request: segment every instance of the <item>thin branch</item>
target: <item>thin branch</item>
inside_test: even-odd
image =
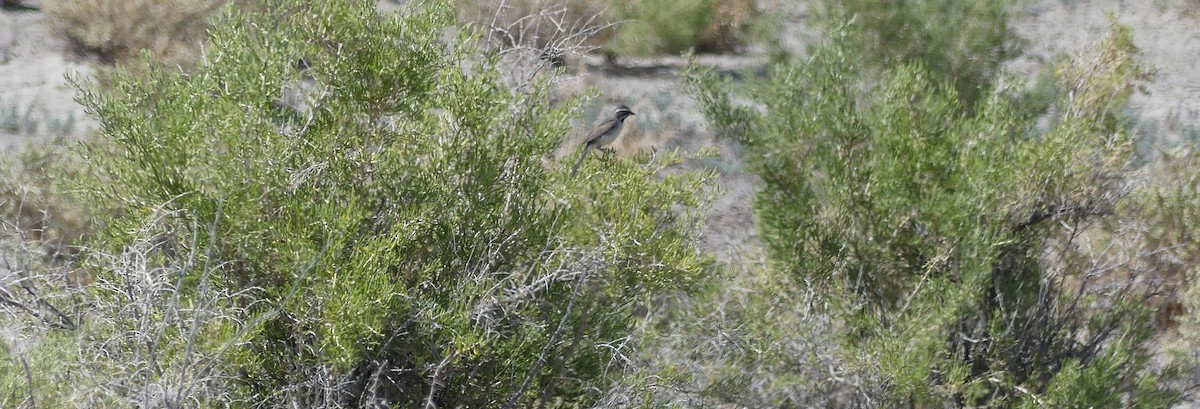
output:
[[[511,395],[509,400],[505,406],[506,409],[510,409],[515,407],[520,397],[528,389],[529,385],[533,378],[541,369],[547,359],[547,355],[557,342],[558,338],[562,333],[570,317],[580,293],[580,289],[586,276],[581,274],[577,279],[574,286],[572,294],[566,309],[561,317],[557,327],[551,334],[550,338],[544,347],[534,365],[528,372],[520,387]]]

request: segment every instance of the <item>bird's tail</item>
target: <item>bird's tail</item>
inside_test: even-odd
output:
[[[583,151],[580,156],[577,162],[572,169],[570,177],[573,179],[578,169],[587,155],[589,151],[591,146],[585,145]]]

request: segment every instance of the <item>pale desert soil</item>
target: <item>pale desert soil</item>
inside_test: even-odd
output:
[[[72,56],[66,51],[67,45],[45,22],[42,13],[35,11],[6,11],[0,11],[0,122],[17,121],[22,129],[14,131],[7,129],[7,125],[0,123],[0,149],[10,151],[32,141],[44,141],[58,137],[76,138],[84,135],[88,123],[82,106],[74,102],[75,89],[67,82],[67,74],[84,76],[92,70],[86,63]],[[40,2],[27,1],[28,4],[36,5]]]
[[[1038,67],[1050,62],[1056,53],[1087,49],[1102,38],[1109,26],[1106,13],[1113,13],[1120,22],[1132,27],[1136,44],[1143,53],[1142,61],[1157,70],[1156,80],[1147,87],[1148,94],[1135,96],[1132,101],[1132,116],[1142,130],[1166,146],[1200,142],[1195,132],[1200,126],[1200,6],[1193,11],[1184,4],[1200,4],[1191,0],[1147,0],[1143,1],[1111,0],[1076,1],[1064,0],[1036,1],[1016,23],[1017,29],[1030,43],[1029,57],[1015,63],[1015,67],[1025,70]]]

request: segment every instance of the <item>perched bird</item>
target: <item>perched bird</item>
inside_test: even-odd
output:
[[[572,169],[571,175],[572,179],[589,152],[592,148],[601,149],[611,144],[620,134],[622,130],[624,121],[628,116],[635,115],[626,105],[622,104],[617,107],[612,117],[607,119],[595,128],[587,137],[584,144],[584,148],[577,162]]]

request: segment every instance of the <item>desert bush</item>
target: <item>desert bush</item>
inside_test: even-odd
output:
[[[42,231],[32,228],[28,223],[38,202],[34,195],[29,196],[29,203],[20,203],[21,198],[6,195],[4,199],[4,213],[0,214],[0,406],[11,407],[62,406],[56,397],[65,396],[71,390],[62,379],[66,349],[61,347],[65,338],[60,335],[77,329],[80,322],[74,308],[78,303],[80,291],[68,282],[64,266],[53,253],[60,247],[44,245],[37,237]],[[6,183],[20,182],[20,178],[6,181]],[[19,211],[27,207],[30,211]]]
[[[545,52],[587,52],[599,47],[611,36],[611,27],[605,2],[599,1],[491,0],[487,1],[455,1],[455,7],[460,18],[477,26],[485,37],[503,49],[525,48]]]
[[[1159,309],[1154,317],[1156,326],[1163,329],[1177,328],[1180,336],[1179,349],[1191,363],[1200,362],[1200,356],[1195,353],[1200,337],[1196,311],[1200,311],[1200,290],[1190,286],[1200,271],[1200,252],[1196,252],[1200,219],[1200,174],[1196,170],[1200,160],[1190,148],[1179,148],[1163,153],[1154,165],[1148,167],[1151,184],[1141,192],[1129,211],[1138,213],[1142,217],[1138,236],[1147,248],[1156,250],[1148,266],[1167,283],[1154,302]]]
[[[752,0],[706,0],[656,1],[616,1],[612,8],[612,13],[617,21],[627,21],[621,25],[607,47],[620,54],[636,56],[662,54],[677,54],[690,50],[702,53],[736,52],[745,42],[747,33],[759,12]]]
[[[231,328],[248,333],[223,362],[239,375],[228,389],[232,399],[268,406],[363,406],[524,407],[542,404],[585,405],[618,376],[620,363],[605,346],[630,335],[637,306],[664,292],[691,291],[703,282],[712,262],[689,245],[698,230],[706,174],[657,175],[658,170],[680,159],[667,153],[624,160],[605,157],[589,161],[572,181],[563,166],[542,164],[568,130],[570,115],[578,103],[550,106],[543,80],[511,89],[492,58],[478,58],[471,31],[456,31],[452,9],[435,1],[391,15],[380,15],[369,2],[278,1],[251,13],[231,10],[217,21],[205,56],[190,74],[152,66],[146,76],[110,71],[102,79],[111,88],[87,90],[84,100],[100,121],[100,141],[85,152],[93,176],[82,185],[95,204],[120,209],[102,220],[95,247],[110,254],[137,241],[134,232],[153,214],[168,214],[164,223],[181,228],[192,243],[164,237],[182,249],[202,249],[199,265],[220,265],[208,277],[212,290],[249,297],[238,305],[247,310]],[[196,335],[197,343],[211,344],[227,331],[205,330]],[[198,281],[201,271],[187,271],[184,282]]]
[[[4,291],[0,307],[7,313],[0,317],[0,325],[5,332],[0,344],[0,391],[0,403],[5,407],[90,407],[132,406],[145,407],[201,407],[230,405],[231,364],[222,358],[265,315],[252,316],[245,311],[254,301],[212,284],[213,273],[227,266],[205,262],[202,249],[191,246],[174,247],[164,236],[177,231],[160,222],[170,216],[161,214],[133,235],[139,237],[118,253],[92,253],[92,268],[110,272],[86,287],[66,278],[79,268],[71,264],[53,263],[42,248],[33,246],[10,224],[2,231],[3,271],[0,275],[0,286]],[[188,243],[189,236],[171,236]]]
[[[0,131],[12,134],[31,134],[37,131],[39,127],[39,122],[34,113],[35,106],[31,104],[22,108],[19,104],[9,101],[4,101],[4,107],[0,107]]]
[[[963,107],[970,109],[976,99],[987,96],[982,91],[987,90],[1005,61],[1017,55],[1020,43],[1007,20],[1013,3],[1002,0],[909,0],[901,1],[879,0],[822,0],[815,3],[816,21],[826,29],[843,31],[843,41],[847,42],[848,60],[865,66],[865,72],[885,72],[891,67],[915,63],[921,64],[928,74],[953,84],[958,98],[964,102]]]
[[[54,0],[46,3],[44,9],[51,22],[78,52],[96,55],[102,62],[111,63],[131,61],[141,50],[147,50],[157,57],[176,63],[190,61],[196,54],[203,38],[209,17],[228,1],[224,0],[133,0]]]
[[[509,85],[518,86],[531,83],[535,77],[563,80],[571,80],[568,76],[558,75],[554,68],[566,67],[578,73],[581,56],[600,48],[611,36],[614,27],[603,2],[593,1],[500,0],[484,1],[459,1],[454,2],[461,24],[480,33],[479,40],[481,48],[496,56]]]
[[[753,206],[772,267],[814,285],[831,307],[850,357],[862,368],[875,368],[885,375],[890,405],[1015,406],[1164,406],[1180,397],[1165,381],[1171,372],[1150,369],[1146,342],[1152,334],[1144,302],[1152,295],[1121,267],[1143,261],[1138,255],[1091,252],[1084,235],[1097,226],[1112,222],[1128,193],[1131,134],[1115,112],[1146,77],[1128,28],[1115,24],[1093,61],[1078,60],[1055,71],[1062,92],[1049,108],[1048,127],[1038,128],[1037,117],[1023,111],[1024,86],[1004,87],[980,72],[962,73],[924,58],[898,59],[894,67],[849,64],[856,56],[873,49],[851,21],[805,61],[783,61],[770,68],[769,79],[736,88],[711,76],[689,74],[689,83],[715,130],[746,145],[747,164],[765,183]],[[958,57],[995,61],[990,45]],[[964,83],[984,85],[969,98],[959,92]],[[918,16],[927,2],[919,4],[899,12]],[[750,105],[734,105],[735,98],[746,98]]]
[[[878,370],[854,366],[837,336],[839,325],[818,287],[800,282],[795,277],[764,268],[763,261],[750,259],[744,253],[729,264],[731,274],[716,281],[712,287],[692,297],[680,297],[661,304],[647,314],[646,324],[632,341],[638,344],[636,351],[628,356],[634,370],[620,387],[611,389],[599,407],[873,407],[880,406],[884,397],[884,378]]]
[[[458,14],[465,20],[487,33],[484,37],[505,53],[533,51],[535,55],[562,63],[566,55],[581,54],[601,49],[606,52],[627,56],[640,56],[681,53],[690,50],[707,53],[739,52],[753,34],[761,13],[753,1],[739,0],[638,1],[634,2],[614,0],[592,1],[577,0],[564,2],[537,0],[505,1],[494,0],[482,2],[457,1]]]
[[[599,48],[614,55],[639,56],[682,53],[692,49],[699,53],[736,53],[757,34],[754,29],[764,21],[754,1],[743,0],[635,1],[612,0],[598,1],[553,1],[535,0],[493,1],[458,1],[455,6],[462,19],[486,32],[485,39],[502,54],[525,53],[563,65],[567,56],[588,53]]]
[[[198,246],[195,232],[215,227],[197,223],[186,229],[172,224],[178,218],[160,207],[119,253],[92,253],[90,260],[93,268],[104,271],[89,288],[89,308],[84,327],[74,334],[79,361],[72,364],[77,380],[70,397],[75,405],[93,407],[132,403],[140,407],[188,407],[227,406],[233,402],[236,368],[226,356],[251,337],[247,335],[264,320],[278,313],[278,306],[261,307],[250,289],[232,289],[215,282],[230,265],[214,262],[204,255],[209,249]]]
[[[0,218],[12,229],[10,233],[18,235],[31,246],[41,247],[46,256],[61,261],[71,258],[76,252],[75,246],[80,245],[90,230],[91,211],[71,191],[68,181],[79,178],[82,164],[79,157],[71,152],[64,143],[32,144],[0,161]]]
[[[0,407],[68,406],[65,399],[71,392],[70,381],[63,376],[72,364],[74,335],[80,327],[83,292],[81,286],[89,280],[89,275],[72,267],[80,243],[90,230],[88,220],[91,214],[76,197],[69,193],[67,180],[78,175],[80,164],[78,157],[70,154],[60,143],[30,145],[0,160],[0,392]]]

